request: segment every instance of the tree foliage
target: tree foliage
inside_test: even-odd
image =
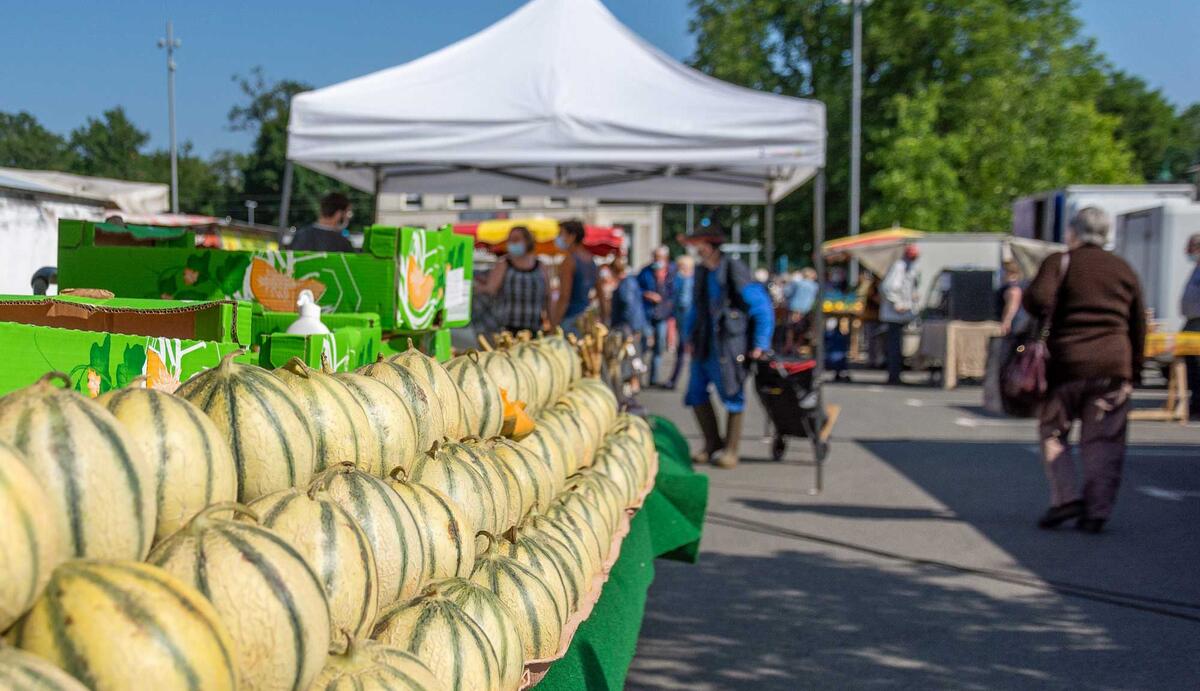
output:
[[[1174,112],[1161,96],[1137,79],[1110,70],[1090,40],[1082,38],[1069,0],[878,0],[863,9],[863,230],[895,223],[930,230],[1008,230],[1013,197],[1071,183],[1125,183],[1157,176],[1167,150],[1183,149]],[[844,233],[848,223],[851,7],[839,0],[691,0],[695,14],[691,26],[697,42],[693,64],[716,77],[758,89],[824,101],[827,111],[828,218],[832,236]],[[781,250],[794,252],[805,244],[811,208],[807,194],[795,194],[779,212]]]

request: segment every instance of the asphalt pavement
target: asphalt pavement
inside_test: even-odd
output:
[[[762,438],[764,414],[755,400],[749,409],[741,465],[732,471],[702,468],[712,478],[709,514],[698,565],[658,561],[639,644],[627,689],[726,689],[787,690],[815,688],[1104,689],[1200,689],[1200,425],[1135,422],[1117,509],[1104,534],[1038,530],[1034,524],[1048,500],[1032,422],[991,417],[980,408],[981,390],[971,386],[948,392],[925,386],[883,387],[875,373],[856,373],[857,384],[826,386],[827,399],[842,406],[821,494],[809,494],[813,478],[812,453],[805,440],[791,440],[784,461],[774,463]],[[700,436],[679,392],[643,392],[642,401],[650,410],[675,420],[694,445]],[[1139,393],[1138,405],[1155,405],[1160,393]]]

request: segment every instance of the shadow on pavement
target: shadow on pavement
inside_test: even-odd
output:
[[[946,573],[933,568],[887,568],[784,549],[767,558],[706,553],[696,566],[659,562],[659,576],[650,595],[657,604],[646,620],[627,689],[745,689],[791,691],[800,688],[1009,688],[1080,687],[1076,680],[1060,676],[1053,670],[1095,669],[1100,680],[1106,668],[1120,664],[1127,651],[1085,616],[1048,594],[1015,600],[991,598],[972,589],[935,582]],[[703,584],[703,588],[673,589],[662,585],[679,580]],[[899,627],[908,631],[903,639],[891,635]]]
[[[756,511],[787,513],[798,512],[811,513],[834,517],[875,520],[961,520],[951,512],[932,509],[897,507],[865,506],[843,504],[823,504],[789,503],[758,499],[733,499],[737,503]]]
[[[1051,532],[1037,530],[1033,524],[1048,504],[1048,490],[1039,459],[1030,443],[946,441],[900,439],[857,441],[866,450],[901,473],[1008,554],[1024,568],[1045,579],[1087,583],[1117,590],[1200,603],[1200,579],[1195,576],[1196,557],[1200,554],[1200,531],[1197,527],[1200,505],[1200,445],[1131,445],[1114,514],[1102,535],[1084,535],[1067,527]],[[1197,492],[1174,502],[1155,496],[1153,489],[1158,487]]]

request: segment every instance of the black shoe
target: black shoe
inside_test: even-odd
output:
[[[1077,500],[1049,508],[1038,522],[1038,527],[1044,529],[1050,529],[1055,528],[1070,519],[1082,517],[1084,512],[1084,504],[1082,500]]]
[[[1081,517],[1076,524],[1076,529],[1084,533],[1095,534],[1101,533],[1105,524],[1105,519],[1097,518],[1091,518]]]

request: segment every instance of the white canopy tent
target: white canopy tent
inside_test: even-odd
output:
[[[286,218],[292,162],[323,173],[364,191],[443,194],[570,195],[608,200],[727,204],[767,204],[767,258],[773,250],[773,204],[822,170],[825,162],[825,111],[823,103],[755,91],[726,83],[682,65],[628,30],[597,0],[535,0],[481,32],[415,61],[294,97],[292,102],[282,219]]]

